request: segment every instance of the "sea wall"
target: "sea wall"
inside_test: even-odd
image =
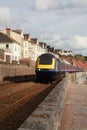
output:
[[[30,117],[26,119],[22,125],[21,124],[20,128],[17,129],[20,130],[58,130],[60,125],[61,117],[63,110],[64,101],[68,86],[69,86],[71,79],[69,74],[67,74],[67,76],[57,85],[55,87],[47,97],[42,102],[31,115]]]

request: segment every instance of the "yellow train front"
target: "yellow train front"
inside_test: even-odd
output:
[[[49,53],[44,53],[46,54],[43,54],[37,58],[35,72],[36,72],[36,76],[37,80],[42,80],[40,81],[45,80],[54,80],[57,74],[57,70],[55,69],[57,69],[56,64],[56,58],[53,54]]]

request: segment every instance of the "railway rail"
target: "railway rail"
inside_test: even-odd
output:
[[[6,86],[3,85],[3,86],[4,87],[0,86],[0,94],[1,92],[0,101],[0,129],[6,130],[7,129],[12,130],[16,130],[19,126],[32,112],[45,97],[54,87],[59,81],[54,81],[54,82],[46,84],[45,83],[41,84],[43,83],[30,82],[20,83],[16,83],[8,84],[8,86],[4,85]]]

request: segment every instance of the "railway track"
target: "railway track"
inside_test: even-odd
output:
[[[22,83],[12,84],[8,85],[8,87],[5,86],[4,88],[0,87],[0,92],[2,93],[0,97],[0,129],[6,130],[7,129],[12,130],[16,130],[19,126],[32,112],[48,94],[59,81],[54,81],[54,82],[46,84],[37,83],[33,82]],[[6,87],[6,91],[5,89]]]
[[[11,104],[9,103],[5,108],[0,111],[0,116],[1,114],[0,120],[3,121],[6,117],[7,119],[8,114],[11,114],[12,113],[20,107],[22,106],[20,105],[22,105],[28,101],[32,99],[31,98],[34,96],[32,95],[31,97],[29,96],[22,97],[21,99],[17,100],[13,103]]]

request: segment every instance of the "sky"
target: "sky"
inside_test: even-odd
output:
[[[11,0],[0,0],[0,29],[4,29],[4,28],[8,27],[12,29],[22,29],[24,33],[28,33],[33,38],[37,38],[39,42],[43,42],[46,43],[52,47],[56,48],[54,49],[59,49],[70,50],[75,54],[80,54],[86,56],[87,56],[87,0],[42,0],[17,0],[19,1]]]

